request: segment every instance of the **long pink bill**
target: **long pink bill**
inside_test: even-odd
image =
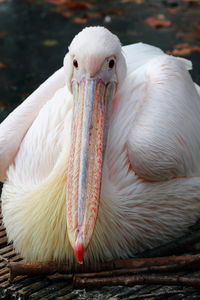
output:
[[[78,262],[83,264],[84,251],[87,247],[92,237],[98,213],[101,185],[104,147],[106,132],[105,120],[106,118],[105,107],[106,95],[110,95],[109,89],[113,89],[112,85],[105,85],[101,80],[93,79],[84,80],[79,84],[73,81],[74,111],[72,129],[72,136],[70,152],[67,171],[67,193],[66,197],[67,207],[67,229],[70,242]]]

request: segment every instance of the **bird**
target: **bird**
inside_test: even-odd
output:
[[[5,119],[0,126],[0,180],[4,183],[1,197],[3,218],[9,241],[13,243],[15,250],[27,261],[66,261],[71,267],[75,264],[95,264],[114,259],[123,259],[134,256],[144,250],[156,247],[179,237],[188,231],[189,227],[197,221],[200,215],[200,87],[194,83],[189,73],[192,66],[191,61],[164,53],[160,48],[141,43],[122,46],[118,37],[102,26],[95,26],[85,28],[74,37],[64,59],[64,65],[50,77]]]

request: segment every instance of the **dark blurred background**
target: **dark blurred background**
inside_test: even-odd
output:
[[[89,0],[85,1],[57,0],[0,0],[0,122],[4,119],[10,111],[20,103],[51,74],[62,65],[63,58],[73,37],[85,26],[96,25],[102,25],[108,28],[119,37],[123,45],[142,41],[159,47],[171,54],[185,57],[192,60],[194,67],[192,74],[194,80],[200,84],[200,0],[148,0],[122,0],[118,1],[114,0],[103,0],[99,1]]]

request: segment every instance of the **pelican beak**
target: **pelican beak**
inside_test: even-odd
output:
[[[102,171],[107,132],[107,121],[108,107],[116,87],[116,83],[111,83],[105,84],[102,80],[90,78],[88,79],[83,79],[79,84],[76,80],[72,82],[72,87],[74,98],[74,104],[72,128],[71,135],[71,145],[68,163],[67,174],[67,193],[66,197],[67,207],[67,228],[69,240],[74,251],[76,258],[79,263],[83,263],[85,249],[88,247],[92,237],[97,217],[100,198]]]

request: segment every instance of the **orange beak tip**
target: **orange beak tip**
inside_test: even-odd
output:
[[[77,240],[75,244],[74,250],[75,256],[79,264],[83,264],[84,252],[84,245],[82,241],[78,240]]]

